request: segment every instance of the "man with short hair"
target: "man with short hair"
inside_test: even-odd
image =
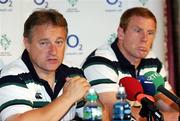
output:
[[[160,74],[165,78],[167,77],[165,69],[163,65],[157,57],[152,53],[151,48],[156,34],[157,22],[155,17],[151,11],[146,8],[140,7],[135,7],[127,10],[122,14],[119,26],[117,32],[117,37],[115,41],[111,44],[104,45],[98,48],[89,55],[83,65],[84,74],[93,88],[98,92],[100,100],[105,106],[109,113],[110,117],[112,117],[113,104],[117,101],[116,96],[118,86],[119,88],[120,79],[126,76],[136,78],[139,76],[144,74],[149,71],[155,71]],[[162,94],[160,94],[155,96],[157,102],[161,110],[174,111],[174,108],[170,106],[175,104]],[[171,90],[171,86],[169,84],[167,80],[164,85],[167,89]],[[137,103],[135,103],[138,107]]]
[[[57,11],[53,9],[43,9],[35,11],[29,16],[24,25],[24,40],[25,50],[20,58],[8,65],[3,68],[1,72],[0,85],[0,116],[2,119],[2,121],[56,121],[60,120],[65,121],[73,120],[75,116],[76,102],[84,97],[88,90],[89,90],[90,86],[86,79],[84,78],[83,73],[80,69],[75,68],[71,68],[61,63],[64,62],[63,61],[67,35],[68,31],[67,23],[65,19],[62,14]]]

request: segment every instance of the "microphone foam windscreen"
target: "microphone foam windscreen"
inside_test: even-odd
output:
[[[138,79],[140,82],[143,88],[144,92],[144,93],[149,95],[154,96],[156,92],[155,84],[150,80],[149,80],[144,76],[139,76]]]
[[[132,101],[136,100],[136,96],[141,93],[143,93],[143,89],[139,81],[134,78],[130,77],[125,77],[121,79],[120,78],[119,86],[121,83],[123,87],[124,85],[127,95],[127,99],[132,100]]]
[[[155,102],[154,96],[153,98],[152,96],[145,94],[139,94],[136,99],[137,99],[137,101],[141,102],[142,99],[145,98],[145,97],[153,102]]]
[[[159,86],[163,85],[164,87],[165,83],[163,77],[158,73],[154,71],[150,71],[144,74],[144,75],[147,79],[148,80],[153,82],[155,86],[156,90],[156,93],[159,93],[157,90]]]

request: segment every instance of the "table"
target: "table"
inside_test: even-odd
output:
[[[180,112],[160,112],[162,113],[164,117],[164,121],[178,121],[179,113]],[[136,119],[138,121],[147,121],[147,119],[146,118],[142,118],[139,114],[140,110],[140,108],[132,107],[132,114]]]

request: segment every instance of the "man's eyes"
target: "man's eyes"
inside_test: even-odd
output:
[[[49,45],[54,44],[50,41],[41,41],[39,42],[41,46],[51,46]],[[65,41],[60,39],[61,40],[57,40],[53,43],[57,46],[62,46],[60,45],[64,44]]]
[[[48,45],[50,43],[46,41],[42,41],[41,40],[40,45]]]
[[[156,33],[153,31],[148,32],[149,35],[154,35]]]
[[[138,33],[144,32],[143,31],[143,30],[139,28],[134,28],[134,31]],[[148,33],[146,34],[150,35],[154,35],[155,33],[155,32],[150,30],[146,32]]]
[[[134,28],[134,31],[139,33],[140,31],[141,33],[142,29],[136,28]]]
[[[60,45],[64,43],[64,41],[62,40],[58,40],[54,42],[59,45]]]

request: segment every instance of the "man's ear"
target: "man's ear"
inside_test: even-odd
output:
[[[123,40],[124,36],[124,32],[123,27],[122,29],[119,25],[117,33],[118,39]]]
[[[24,37],[23,40],[24,45],[27,51],[29,52],[30,44],[30,40],[26,37]]]

